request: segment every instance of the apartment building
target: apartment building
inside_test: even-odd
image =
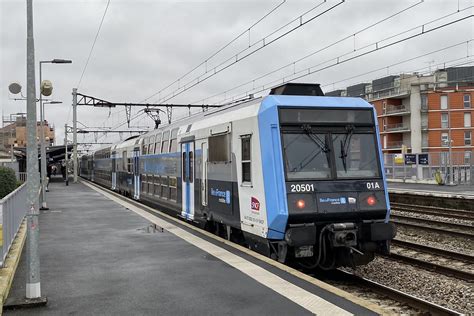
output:
[[[325,94],[331,96],[347,96],[364,98],[374,106],[377,113],[383,152],[388,153],[431,153],[448,151],[451,139],[451,150],[458,155],[463,151],[466,161],[470,158],[474,150],[472,137],[474,133],[472,122],[473,113],[474,83],[474,67],[455,67],[438,70],[425,76],[417,73],[383,77],[367,83],[362,83],[348,87],[344,90],[337,90]]]
[[[10,120],[7,118],[4,119],[4,126],[0,130],[0,149],[6,150],[6,151],[10,150],[11,146],[16,147],[26,147],[27,142],[26,123],[26,114],[24,115],[15,115],[15,120]],[[45,120],[43,125],[45,136],[47,146],[52,146],[55,141],[55,129]],[[37,122],[37,138],[41,137],[41,126],[40,122]]]

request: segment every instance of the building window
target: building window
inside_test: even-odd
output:
[[[471,127],[471,114],[470,112],[466,112],[465,114],[464,112],[464,127]]]
[[[441,95],[441,109],[448,109],[448,96],[446,95]]]
[[[428,109],[428,101],[427,96],[426,94],[422,94],[421,97],[421,108],[424,109]]]
[[[463,96],[463,100],[464,108],[471,108],[471,96],[470,94],[466,94]]]
[[[448,133],[442,133],[441,136],[441,146],[446,147],[448,146]]]
[[[383,130],[384,132],[387,128],[387,122],[386,118],[383,118]]]
[[[449,118],[448,117],[448,113],[442,113],[441,116],[441,128],[448,128],[448,122]]]
[[[469,151],[466,151],[464,154],[464,163],[466,164],[470,164],[471,160],[471,155],[473,154]]]
[[[382,113],[385,114],[386,114],[386,109],[387,103],[385,99],[383,102],[382,100],[382,106],[383,110]]]
[[[242,183],[251,183],[251,135],[243,135],[245,136],[241,136],[241,142],[242,166]]]
[[[465,131],[464,134],[464,144],[467,145],[471,145],[472,141],[471,143],[471,131]]]

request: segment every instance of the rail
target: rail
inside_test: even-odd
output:
[[[0,200],[0,204],[1,234],[2,238],[1,243],[2,251],[1,266],[2,268],[6,257],[15,238],[27,211],[26,202],[26,184],[22,184],[22,185],[5,197]]]

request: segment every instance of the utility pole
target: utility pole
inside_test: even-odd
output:
[[[449,101],[448,99],[448,141],[449,169],[449,185],[454,185],[453,162],[452,159],[452,147],[451,128],[451,111]]]
[[[78,178],[77,169],[78,171],[77,150],[77,88],[73,88],[73,119],[73,172],[73,183],[77,183]]]
[[[41,68],[42,64],[40,61],[39,66],[39,72],[40,94],[39,100],[40,104],[40,126],[41,130],[40,135],[41,163],[41,168],[40,166],[41,174],[41,210],[50,210],[47,206],[47,200],[45,190],[46,190],[47,166],[46,157],[45,138],[44,123],[44,119],[42,93],[43,93],[42,88],[42,73]]]
[[[64,140],[65,148],[65,177],[66,175],[65,183],[67,187],[69,183],[68,179],[69,177],[68,170],[68,144],[67,133],[67,129],[68,127],[66,123],[65,125],[65,136]]]
[[[39,188],[38,155],[38,149],[36,139],[37,130],[36,115],[36,97],[35,74],[35,59],[33,29],[33,7],[32,0],[27,0],[27,99],[27,180],[26,184],[27,190],[27,205],[28,209],[27,220],[27,241],[26,256],[27,266],[26,299],[41,299],[40,270],[40,261],[38,245],[39,237],[39,228],[38,224],[39,208],[39,198],[38,200]]]

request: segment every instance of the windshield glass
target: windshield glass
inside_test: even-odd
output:
[[[302,179],[329,179],[331,175],[331,172],[328,161],[328,151],[325,152],[326,138],[325,134],[319,134],[315,133],[310,135],[309,134],[295,133],[285,133],[282,135],[283,141],[283,150],[285,158],[287,177],[289,180]]]
[[[337,178],[363,178],[378,177],[379,173],[377,161],[377,154],[375,144],[375,138],[373,134],[353,134],[348,136],[345,132],[340,134],[333,134],[332,138],[334,150],[334,154],[336,159],[336,170]]]

